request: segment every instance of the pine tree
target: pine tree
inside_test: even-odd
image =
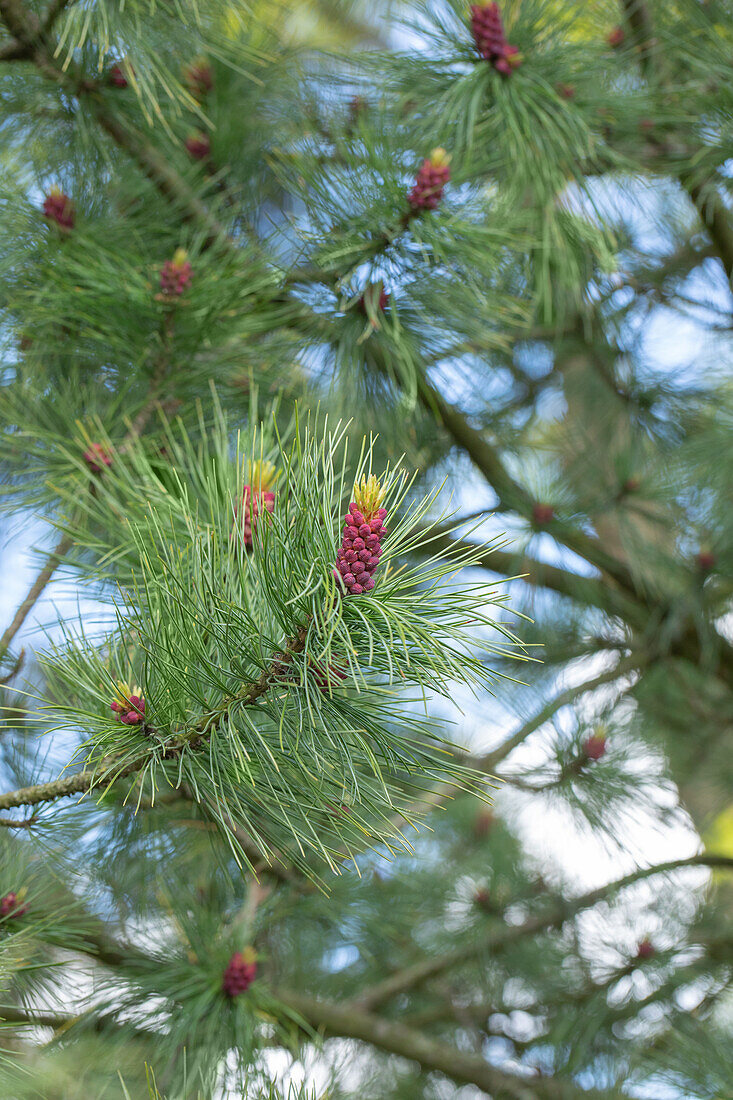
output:
[[[733,238],[730,177],[732,5],[725,0],[463,3],[261,5],[94,0],[0,0],[2,96],[2,499],[8,532],[41,522],[35,570],[0,640],[4,722],[0,738],[0,1095],[55,1100],[95,1097],[430,1100],[444,1095],[549,1100],[651,1095],[717,1100],[733,1094],[731,644],[733,407],[728,376]],[[575,838],[579,860],[561,859],[556,836]]]

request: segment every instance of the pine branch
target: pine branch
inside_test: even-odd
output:
[[[78,1026],[91,1028],[97,1034],[113,1029],[123,1031],[126,1037],[143,1039],[160,1042],[160,1034],[132,1025],[128,1021],[120,1022],[108,1013],[91,1018],[89,1013],[78,1015],[41,1012],[34,1010],[27,1011],[15,1006],[0,1006],[0,1028],[2,1024],[50,1028],[55,1032],[67,1034],[71,1028]]]
[[[356,1039],[416,1062],[426,1071],[436,1071],[459,1083],[473,1084],[498,1100],[593,1100],[607,1094],[580,1088],[572,1082],[545,1076],[537,1077],[520,1076],[498,1069],[479,1056],[459,1049],[392,1019],[385,1019],[356,1007],[317,1000],[298,992],[276,990],[277,998],[310,1025],[330,1036]]]
[[[77,0],[51,0],[45,14],[42,23],[43,31],[46,33],[52,29],[58,18],[62,15],[66,8],[72,5]]]
[[[671,861],[634,871],[620,879],[575,898],[563,901],[547,912],[538,914],[523,923],[502,928],[477,941],[461,946],[442,956],[423,960],[392,975],[363,993],[355,1002],[358,1007],[372,1009],[395,996],[419,985],[438,974],[467,962],[487,952],[494,954],[524,937],[557,928],[582,911],[590,908],[637,882],[658,874],[663,874],[680,869],[699,866],[729,870],[733,870],[733,857],[702,854]]]
[[[523,487],[511,477],[497,451],[486,439],[484,435],[472,426],[458,407],[449,403],[425,376],[418,377],[418,392],[424,407],[436,417],[461,450],[467,454],[495,491],[503,508],[517,511],[527,517],[531,516],[535,502]],[[634,579],[627,567],[605,552],[599,541],[579,531],[570,530],[564,525],[555,522],[548,525],[548,530],[560,541],[596,566],[626,594],[635,599],[638,595]]]
[[[733,225],[729,211],[719,194],[713,180],[702,180],[696,177],[680,174],[679,179],[694,205],[723,264],[729,280],[733,283]],[[656,54],[656,46],[652,17],[646,0],[620,0],[623,12],[639,49],[640,67],[646,77],[655,76],[666,86],[670,81],[661,73]]]
[[[30,828],[36,823],[37,819],[36,815],[34,814],[24,819],[11,819],[0,817],[0,828],[17,829]]]
[[[164,755],[167,759],[188,748],[194,750],[200,747],[227,716],[233,704],[252,705],[268,691],[282,676],[295,654],[302,652],[307,640],[308,626],[304,626],[294,638],[290,639],[255,682],[247,685],[201,725],[188,732],[177,741],[165,747]],[[142,770],[152,759],[150,753],[137,758],[115,771],[113,761],[108,769],[83,771],[68,777],[20,789],[0,796],[0,810],[49,802],[75,794],[85,793],[104,783],[113,783]]]
[[[0,0],[0,17],[16,40],[15,48],[3,60],[30,60],[49,79],[66,92],[87,100],[97,122],[121,149],[126,151],[161,194],[179,209],[184,220],[194,221],[205,230],[205,247],[220,243],[232,244],[225,229],[177,172],[166,158],[137,131],[132,124],[117,117],[108,110],[92,85],[84,79],[74,66],[62,67],[56,62],[54,44],[48,37],[48,31],[53,22],[41,25],[33,14],[27,11],[18,0]]]
[[[273,849],[267,856],[257,845],[251,836],[245,829],[238,825],[227,815],[223,815],[220,808],[214,808],[208,800],[198,802],[191,791],[184,785],[173,792],[174,798],[195,803],[212,814],[217,823],[230,830],[250,864],[255,875],[263,875],[287,883],[295,883],[302,889],[313,889],[312,884],[299,873],[282,854]],[[152,802],[148,801],[143,803],[149,809],[154,808]],[[162,801],[167,801],[164,796],[162,800],[156,798],[155,807]]]
[[[25,658],[25,648],[22,648],[9,672],[2,677],[0,677],[0,685],[7,685],[21,669],[23,666]],[[4,651],[0,651],[0,660],[4,655]]]
[[[50,782],[29,786],[0,796],[0,809],[8,809],[50,802],[72,795],[89,791],[94,784],[96,775],[91,771],[84,771]],[[119,779],[140,769],[148,758],[135,762],[117,774],[116,778]]]
[[[633,630],[643,633],[648,629],[650,612],[657,614],[667,609],[642,599],[641,595],[632,598],[624,590],[595,578],[577,574],[532,558],[515,556],[505,551],[492,549],[486,558],[471,565],[540,587],[548,588],[590,608],[602,608],[607,614],[618,616]],[[698,666],[702,659],[701,641],[696,626],[688,623],[667,640],[669,656],[679,657]],[[458,537],[437,527],[431,534],[429,541],[414,548],[421,553],[425,545],[431,552],[440,551],[447,557],[472,545],[471,540]],[[733,669],[733,647],[720,633],[716,638],[720,667],[710,673],[727,685]]]
[[[639,48],[640,66],[645,75],[651,75],[654,67],[656,43],[654,36],[652,19],[647,5],[646,0],[621,0],[624,15]]]
[[[27,595],[19,607],[13,620],[0,639],[0,662],[5,655],[11,643],[54,575],[61,562],[73,545],[73,539],[64,533],[32,584]],[[133,421],[121,444],[121,450],[142,434],[152,414],[170,363],[170,345],[173,333],[173,317],[168,313],[163,322],[164,347],[150,381],[147,399]],[[18,671],[19,666],[15,667],[11,675]],[[1,12],[4,0],[0,0]],[[9,677],[0,682],[5,683]]]
[[[108,111],[100,101],[92,100],[93,113],[98,123],[120,148],[125,150],[164,198],[170,201],[175,208],[179,210],[184,221],[196,222],[206,233],[202,246],[208,248],[216,244],[228,247],[232,245],[231,239],[222,223],[215,217],[176,171],[170,162],[155,149],[131,124],[116,117]],[[66,75],[57,69],[58,78],[57,82],[63,85],[66,81]]]
[[[694,204],[723,264],[729,279],[733,284],[733,226],[730,213],[714,185],[694,178],[683,177],[681,182]]]
[[[706,974],[711,960],[704,956],[675,969],[667,980],[644,997],[626,999],[619,1004],[606,1005],[606,1012],[602,1021],[605,1028],[624,1020],[639,1016],[647,1006],[673,997],[679,990],[681,985]],[[443,1002],[406,1017],[409,1026],[418,1027],[449,1020],[464,1025],[480,1026],[491,1016],[497,1013],[510,1014],[514,1006],[510,1004],[483,1001],[469,1004],[456,1004],[447,991]],[[548,1008],[561,1017],[568,1009],[583,1008],[609,994],[619,982],[628,977],[638,965],[638,959],[633,959],[614,971],[601,983],[591,982],[583,988],[562,992],[556,997],[543,997],[536,1005],[537,1012],[546,1015]],[[730,933],[704,941],[704,945],[727,952],[733,944]],[[544,1044],[552,1037],[552,1019],[545,1028],[525,1045]],[[526,1006],[525,1010],[531,1013],[533,1008]]]
[[[0,1024],[18,1024],[26,1026],[50,1027],[56,1032],[66,1028],[74,1021],[74,1017],[65,1015],[40,1012],[35,1011],[27,1012],[15,1006],[0,1006]]]
[[[496,749],[478,759],[469,758],[470,765],[491,774],[497,766],[529,737],[563,707],[576,703],[583,695],[617,679],[639,670],[649,660],[645,654],[635,653],[619,660],[613,667],[588,680],[564,690],[553,698],[535,715],[510,737]]]
[[[603,607],[627,621],[643,624],[648,616],[640,608],[637,599],[631,599],[615,587],[603,584],[600,580],[540,561],[535,558],[496,549],[492,549],[485,559],[473,564],[471,568],[483,568],[508,578],[518,579],[534,587],[550,589],[588,607]],[[469,548],[472,541],[457,536],[450,531],[433,528],[429,540],[415,549],[431,553],[440,552],[447,556]]]
[[[22,627],[27,617],[51,580],[60,563],[73,545],[73,540],[65,533],[59,540],[32,584],[27,595],[19,607],[12,621],[5,631],[0,639],[0,660],[4,657],[16,635]]]
[[[498,781],[518,785],[516,779],[495,771],[496,767],[561,708],[575,703],[582,695],[616,679],[637,670],[647,659],[638,653],[618,661],[613,668],[560,693],[551,700],[532,718],[522,725],[518,731],[494,750],[482,756],[467,754],[460,759],[463,765]],[[415,804],[415,810],[424,813],[429,809],[436,808],[456,794],[455,784],[441,783],[425,793]],[[392,818],[392,823],[398,827],[402,822],[409,824],[409,819],[401,814]]]

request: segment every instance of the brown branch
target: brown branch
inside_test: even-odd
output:
[[[519,580],[538,588],[547,588],[589,607],[606,607],[609,614],[614,614],[643,626],[647,622],[648,613],[643,612],[636,600],[632,599],[615,586],[602,583],[599,578],[576,573],[558,566],[549,564],[523,554],[497,549],[487,551],[486,557],[472,564],[472,568],[482,568],[506,577]],[[471,541],[456,534],[455,531],[432,528],[428,538],[414,549],[418,552],[432,554],[439,551],[448,556],[471,548]]]
[[[217,825],[222,825],[232,833],[252,868],[255,875],[262,875],[289,883],[297,883],[301,889],[308,889],[311,884],[302,879],[300,874],[287,860],[283,854],[273,849],[269,853],[262,851],[251,835],[242,827],[238,825],[227,815],[222,816],[221,807],[217,808],[207,799],[197,799],[191,790],[184,784],[174,790],[157,796],[154,801],[149,798],[133,799],[135,806],[151,811],[155,810],[162,805],[168,806],[175,802],[194,803],[205,813],[209,813],[215,816]],[[203,822],[194,822],[199,825]]]
[[[495,491],[503,508],[514,510],[527,517],[531,516],[535,500],[508,472],[496,448],[490,444],[483,433],[473,427],[460,409],[446,400],[423,374],[418,379],[418,394],[424,407],[435,416],[455,442],[470,458]],[[634,577],[625,565],[608,554],[597,539],[554,519],[546,525],[547,531],[560,542],[583,557],[598,568],[627,595],[634,599],[638,597]]]
[[[273,659],[256,682],[249,684],[227,702],[200,726],[193,729],[177,741],[165,747],[163,756],[170,757],[188,748],[195,750],[207,739],[229,712],[234,704],[251,705],[267,692],[271,686],[281,678],[283,670],[291,663],[293,656],[304,649],[309,626],[304,626],[298,632]],[[49,802],[75,794],[85,793],[102,784],[115,782],[141,770],[154,758],[151,754],[146,754],[131,761],[115,771],[115,763],[106,769],[83,771],[51,782],[38,784],[0,795],[0,810]]]
[[[393,1019],[386,1019],[353,1006],[321,1001],[299,992],[276,990],[275,995],[278,1000],[296,1013],[311,1026],[330,1036],[350,1038],[368,1043],[380,1049],[418,1063],[424,1070],[438,1072],[459,1083],[473,1084],[497,1100],[594,1100],[604,1095],[595,1090],[584,1090],[569,1080],[513,1074],[493,1066],[483,1058],[426,1035]]]
[[[131,443],[138,439],[144,431],[157,403],[170,364],[171,350],[174,334],[174,314],[169,308],[165,314],[162,326],[162,339],[163,345],[150,380],[147,397],[143,405],[133,420],[120,446],[121,452]]]
[[[0,1006],[0,1023],[15,1024],[26,1026],[33,1026],[48,1027],[58,1031],[69,1026],[74,1021],[74,1017],[65,1015],[44,1013],[35,1011],[27,1012],[15,1006]]]
[[[25,658],[25,650],[23,647],[9,672],[0,679],[0,685],[5,685],[9,683],[20,670],[23,666]]]
[[[23,60],[28,58],[28,50],[25,45],[14,39],[0,48],[0,62],[5,61]]]
[[[372,1009],[395,996],[419,985],[443,971],[459,966],[489,951],[494,955],[521,938],[559,927],[567,920],[637,882],[652,876],[690,867],[706,867],[733,870],[733,857],[701,854],[686,858],[670,861],[650,867],[638,869],[622,878],[575,898],[562,901],[549,911],[535,915],[521,924],[502,927],[479,940],[461,946],[443,955],[422,960],[391,975],[362,994],[355,1002],[358,1007]]]
[[[168,159],[163,156],[129,123],[117,118],[107,110],[99,98],[95,97],[93,104],[93,113],[98,123],[120,148],[125,150],[162,195],[179,209],[184,221],[193,221],[204,228],[206,235],[203,242],[204,248],[216,244],[231,246],[231,241],[224,226],[214,216],[173,167]],[[64,82],[67,75],[58,70],[58,83]]]
[[[29,817],[21,820],[4,818],[0,817],[0,827],[14,829],[31,828],[36,822],[37,818],[36,814],[33,814]]]
[[[45,34],[51,30],[58,19],[67,7],[74,3],[76,0],[51,0],[42,21],[42,27]]]
[[[500,782],[521,786],[516,777],[494,772],[496,767],[561,708],[572,703],[585,693],[638,669],[643,660],[641,655],[636,654],[620,660],[612,668],[584,682],[569,688],[554,697],[534,716],[521,726],[519,730],[495,749],[481,756],[467,755],[461,757],[461,764]],[[415,810],[423,814],[429,809],[435,808],[456,795],[456,785],[445,781],[427,791],[415,803]],[[391,820],[395,826],[411,821],[402,814],[397,814]],[[526,789],[536,790],[541,788],[532,788],[527,784]]]
[[[702,179],[679,173],[680,182],[692,201],[723,264],[729,280],[733,283],[733,226],[730,212],[717,190],[714,181]],[[661,74],[652,18],[646,0],[620,0],[623,12],[639,51],[640,68],[647,79],[656,76],[664,86],[669,84],[668,76]]]
[[[91,1019],[89,1012],[78,1015],[49,1013],[35,1010],[27,1011],[15,1006],[0,1006],[0,1028],[3,1024],[12,1025],[52,1028],[55,1032],[65,1032],[75,1026],[90,1027],[96,1034],[111,1029],[124,1029],[126,1034],[132,1037],[160,1041],[160,1035],[152,1031],[136,1026],[132,1027],[126,1022],[121,1022],[108,1013]]]
[[[604,1027],[636,1016],[650,1004],[662,1001],[679,991],[682,976],[686,982],[695,976],[707,973],[717,950],[723,958],[728,958],[733,940],[729,933],[701,940],[695,936],[692,942],[699,943],[712,952],[673,970],[669,979],[643,998],[624,1000],[621,1004],[605,1005],[606,1012],[602,1022]],[[454,990],[444,992],[442,1002],[408,1016],[406,1021],[410,1026],[419,1027],[450,1020],[459,1023],[481,1027],[490,1015],[511,1013],[517,1005],[483,1001],[457,1005],[450,997]],[[633,958],[614,971],[601,983],[590,983],[583,987],[562,992],[558,996],[525,1007],[525,1011],[546,1016],[549,1009],[555,1013],[561,1014],[573,1009],[582,1009],[601,998],[606,998],[612,989],[639,966],[638,959]],[[526,1045],[543,1044],[551,1032],[551,1028],[544,1028]]]
[[[704,183],[700,180],[683,177],[681,183],[695,206],[721,260],[730,281],[733,282],[733,225],[731,221],[731,214],[718,192],[714,184]]]
[[[470,761],[469,765],[489,773],[529,737],[563,707],[572,704],[585,693],[592,691],[603,685],[614,681],[619,677],[635,672],[644,664],[646,657],[637,653],[621,659],[611,668],[584,682],[566,689],[555,696],[539,711],[525,723],[511,736],[494,750],[475,760]]]
[[[638,48],[640,65],[643,73],[648,76],[652,75],[655,67],[655,60],[656,42],[653,31],[653,25],[646,0],[621,0],[624,15],[634,40]]]
[[[98,124],[120,147],[126,151],[161,194],[179,209],[184,220],[194,221],[203,228],[206,234],[204,244],[210,246],[216,242],[231,246],[226,230],[165,157],[138,132],[132,124],[115,116],[107,109],[94,84],[87,81],[75,65],[64,68],[58,64],[54,56],[54,44],[47,35],[50,25],[42,24],[16,0],[0,0],[0,17],[16,41],[10,56],[6,60],[17,57],[31,61],[46,77],[66,92],[86,99]]]
[[[28,615],[42,594],[62,560],[73,545],[73,540],[65,533],[59,540],[32,585],[26,597],[19,607],[12,621],[5,631],[0,639],[0,660],[4,656],[13,640],[23,625]]]

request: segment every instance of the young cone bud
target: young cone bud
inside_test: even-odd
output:
[[[380,281],[373,283],[369,283],[366,287],[364,292],[359,299],[359,307],[364,314],[368,315],[384,311],[389,303],[389,294],[384,288],[384,284]]]
[[[140,725],[144,723],[145,717],[146,703],[139,686],[135,685],[130,686],[127,682],[117,680],[117,693],[110,706],[118,721],[127,725]]]
[[[187,137],[185,143],[185,147],[191,157],[195,160],[202,161],[208,158],[211,150],[210,139],[208,135],[202,131],[193,131]]]
[[[189,90],[193,96],[199,99],[203,98],[213,87],[213,73],[207,57],[198,57],[188,66],[184,70],[184,78]]]
[[[128,72],[135,73],[128,61],[123,63],[116,63],[111,66],[107,75],[109,85],[119,88],[124,88],[128,86]]]
[[[93,474],[101,474],[104,469],[112,466],[112,456],[108,449],[103,444],[97,443],[92,443],[82,456]]]
[[[491,908],[491,896],[490,891],[486,888],[479,888],[474,895],[474,904],[481,909],[488,910]]]
[[[607,739],[603,734],[597,733],[591,736],[583,742],[582,749],[587,760],[598,761],[606,754],[607,748]]]
[[[521,63],[518,48],[509,44],[506,40],[502,19],[498,3],[494,2],[486,2],[471,5],[471,29],[478,53],[493,65],[496,70],[504,76],[509,76]]]
[[[365,478],[355,489],[353,501],[346,516],[341,546],[338,552],[334,574],[348,594],[359,595],[374,588],[373,574],[378,566],[382,552],[381,541],[386,535],[383,525],[387,512],[380,505],[385,493],[376,477]]]
[[[55,186],[50,189],[44,201],[43,208],[44,217],[55,222],[62,230],[68,232],[75,226],[75,210],[70,198],[59,188]]]
[[[624,30],[621,26],[617,26],[609,32],[607,39],[608,45],[615,49],[621,47],[624,43],[626,35]]]
[[[496,820],[496,816],[493,811],[487,808],[482,808],[477,815],[474,824],[474,833],[477,838],[484,838],[489,834]]]
[[[255,979],[257,970],[256,961],[256,956],[252,948],[247,948],[242,952],[237,952],[233,954],[224,972],[222,980],[222,990],[227,997],[233,998],[245,992]]]
[[[640,960],[644,960],[652,958],[656,953],[656,949],[649,938],[646,937],[638,943],[637,948],[636,958]]]
[[[336,665],[329,663],[324,666],[320,666],[314,662],[310,662],[314,680],[320,691],[326,693],[334,688],[338,686],[339,682],[346,679],[346,672]]]
[[[250,468],[249,483],[244,485],[242,503],[242,531],[243,541],[246,549],[251,549],[253,544],[253,535],[260,515],[274,512],[275,496],[273,489],[278,473],[270,462],[253,462]]]
[[[15,919],[20,917],[27,912],[28,907],[21,904],[17,892],[10,892],[0,899],[0,919],[5,918]]]
[[[432,210],[437,208],[443,196],[444,185],[450,180],[451,174],[449,164],[450,158],[443,148],[436,148],[429,157],[424,160],[417,174],[414,186],[408,196],[408,201],[413,213],[425,210]]]
[[[179,247],[174,254],[173,258],[165,262],[160,272],[160,283],[161,293],[167,297],[174,297],[182,295],[192,282],[193,271],[185,250]]]
[[[532,512],[532,516],[535,524],[539,526],[543,526],[551,522],[554,517],[554,509],[551,505],[543,503],[538,503],[533,506]]]
[[[366,113],[369,107],[368,100],[360,94],[352,97],[349,103],[349,121],[352,126]]]

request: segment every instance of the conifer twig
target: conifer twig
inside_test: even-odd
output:
[[[31,586],[25,598],[19,606],[13,619],[0,638],[0,660],[6,654],[13,640],[22,627],[26,619],[48,585],[60,563],[73,545],[73,540],[68,534],[63,534],[50,554]]]
[[[27,1011],[15,1006],[0,1006],[0,1024],[51,1028],[55,1032],[65,1032],[74,1026],[90,1027],[97,1034],[110,1029],[124,1029],[126,1033],[133,1037],[159,1040],[159,1035],[137,1025],[131,1026],[129,1021],[117,1021],[112,1014],[105,1013],[89,1021],[89,1012],[78,1015],[57,1013],[40,1012],[33,1010]]]
[[[511,476],[496,449],[488,442],[483,433],[474,428],[459,408],[446,400],[436,387],[431,384],[424,375],[418,378],[418,394],[425,408],[435,416],[458,445],[471,459],[495,491],[503,506],[527,515],[531,514],[534,503],[529,493]],[[559,540],[603,571],[615,583],[634,598],[637,594],[633,576],[626,567],[605,551],[598,540],[580,531],[568,530],[565,524],[557,535]]]
[[[189,732],[177,742],[165,746],[164,755],[167,759],[188,748],[195,750],[210,736],[216,727],[226,716],[234,703],[252,705],[276,683],[295,655],[305,647],[308,625],[302,627],[294,637],[290,639],[256,681],[247,685],[235,696],[231,698],[202,725]],[[87,770],[50,782],[38,784],[0,795],[0,810],[49,802],[75,794],[82,794],[103,783],[116,782],[143,769],[151,759],[150,753],[131,761],[115,772],[111,768],[101,771]]]
[[[677,176],[694,205],[723,264],[729,280],[733,283],[733,226],[729,211],[719,195],[713,182],[681,174]],[[622,10],[640,50],[640,69],[648,78],[655,74],[662,79],[664,84],[669,82],[662,78],[657,64],[656,47],[652,17],[646,0],[621,0]]]
[[[574,703],[585,694],[618,678],[635,672],[648,660],[647,656],[637,652],[621,659],[611,668],[579,684],[569,687],[555,696],[540,710],[497,748],[471,763],[483,771],[493,772],[494,768],[522,744],[560,709]]]
[[[19,820],[0,817],[0,827],[5,828],[14,829],[31,828],[37,819],[35,814],[32,814],[27,818]]]
[[[546,1076],[530,1077],[510,1073],[496,1067],[479,1055],[467,1052],[392,1019],[387,1019],[353,1006],[318,1000],[300,992],[276,990],[277,999],[296,1013],[312,1027],[320,1030],[327,1035],[356,1039],[416,1062],[425,1070],[439,1072],[459,1083],[473,1084],[492,1096],[506,1100],[598,1100],[605,1094],[592,1090],[586,1090],[568,1081]]]
[[[0,639],[0,660],[2,660],[13,640],[54,575],[61,562],[73,545],[73,539],[67,534],[63,534],[35,579],[12,621]],[[121,445],[122,449],[142,433],[153,410],[168,368],[170,359],[170,343],[173,332],[173,320],[171,315],[167,315],[164,322],[164,348],[150,382],[148,398],[132,423]],[[19,669],[21,663],[17,662],[10,675],[0,682],[5,684]],[[4,1],[0,0],[0,8]]]
[[[395,996],[417,986],[432,977],[489,951],[494,954],[527,935],[532,935],[558,927],[571,918],[633,884],[652,876],[690,867],[703,867],[733,870],[733,857],[703,853],[689,857],[670,861],[637,870],[619,879],[572,899],[563,900],[551,909],[536,915],[519,924],[502,927],[483,938],[458,947],[443,955],[422,960],[393,974],[364,992],[355,1002],[358,1007],[372,1009]]]
[[[542,561],[534,557],[499,549],[491,548],[484,559],[472,562],[472,568],[482,568],[506,577],[519,580],[536,588],[547,588],[591,608],[605,604],[611,613],[619,615],[626,621],[641,620],[641,610],[637,601],[630,598],[616,588],[604,585],[595,577],[573,572],[560,566]],[[447,555],[470,549],[472,541],[455,533],[456,527],[451,530],[438,527],[431,529],[429,538],[415,548],[417,552],[433,554],[440,551]]]
[[[194,220],[206,230],[205,245],[228,241],[226,230],[173,167],[128,121],[118,118],[105,107],[94,86],[85,81],[73,66],[63,67],[55,61],[53,45],[46,34],[50,26],[44,25],[17,0],[0,0],[0,17],[16,40],[11,50],[4,56],[5,60],[31,60],[47,78],[75,96],[83,96],[89,101],[96,121],[115,142],[128,153],[163,196],[179,208],[185,220]]]

